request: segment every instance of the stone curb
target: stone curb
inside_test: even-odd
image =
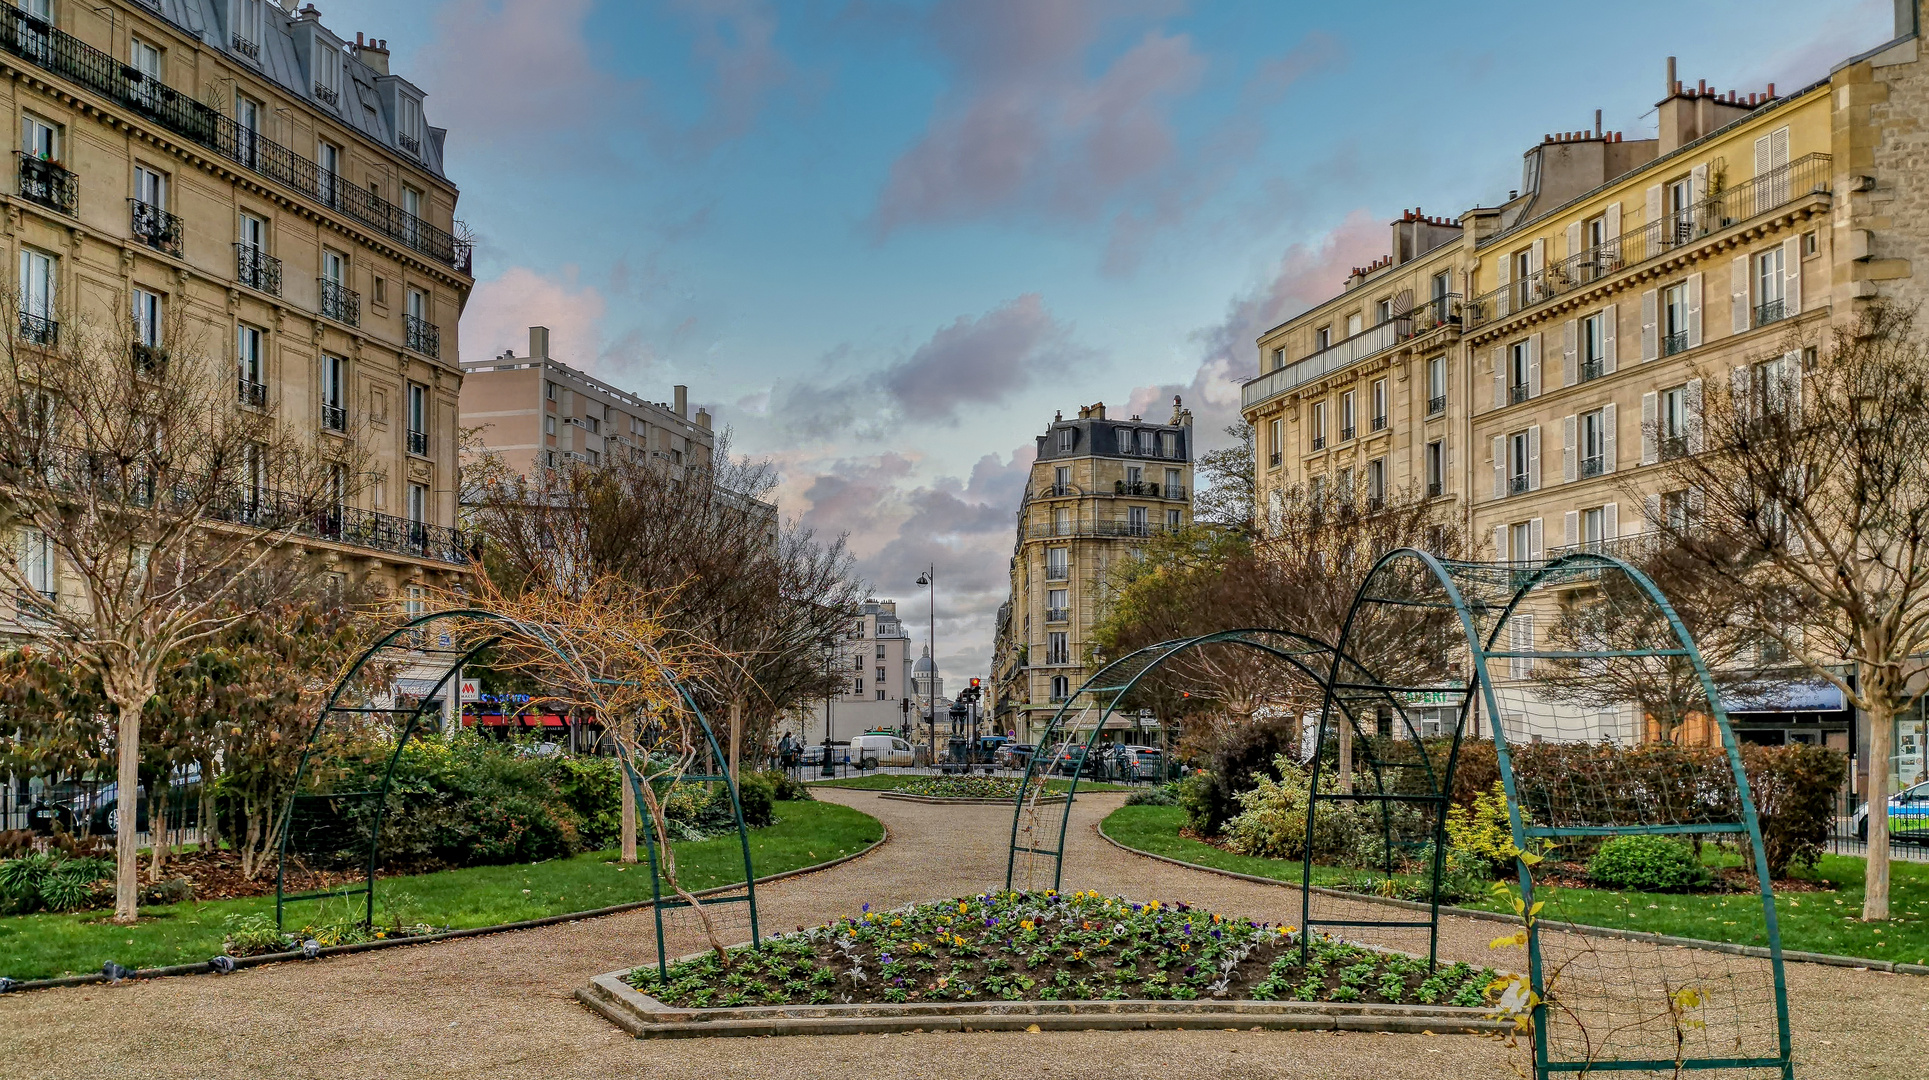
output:
[[[1544,927],[1576,935],[1652,943],[1680,948],[1692,948],[1758,958],[1770,958],[1771,950],[1762,947],[1547,920],[1540,921]],[[1783,961],[1916,975],[1929,975],[1929,966],[1783,949],[1781,954]],[[1094,827],[1099,837],[1121,851],[1182,867],[1251,882],[1298,890],[1302,887],[1295,883],[1198,864],[1130,847],[1109,836],[1100,823]],[[1428,911],[1432,906],[1421,902],[1356,893],[1313,885],[1309,891],[1319,895],[1416,911]],[[1442,904],[1439,909],[1440,914],[1520,926],[1519,919],[1502,913]]]
[[[961,805],[986,805],[990,804],[1011,805],[1014,799],[1008,797],[997,798],[940,797],[905,794],[892,791],[881,791],[876,794],[882,799],[920,803]],[[1033,801],[1036,805],[1059,804],[1065,802],[1065,796],[1061,794],[1053,796],[1045,796]]]
[[[317,958],[538,928],[652,907],[652,901],[639,901],[509,923],[447,931],[424,935],[386,939],[321,948],[316,954]],[[877,841],[853,853],[835,859],[756,878],[755,883],[760,885],[833,868],[867,855],[890,840],[889,828],[879,821],[883,834]],[[110,982],[104,974],[94,973],[16,982],[6,991],[10,993]],[[139,969],[126,973],[125,979],[142,979],[213,973],[208,961],[196,963]],[[232,959],[236,970],[268,964],[308,959],[304,952],[292,951]],[[705,897],[743,888],[743,882],[696,891],[691,895]]]
[[[672,1009],[623,982],[630,968],[599,976],[575,993],[578,1000],[636,1038],[867,1034],[952,1031],[1040,1031],[1229,1029],[1312,1030],[1450,1034],[1502,1033],[1513,1029],[1510,1021],[1490,1019],[1483,1010],[1445,1006],[1410,1006],[1248,1001],[1149,1001],[983,1002],[750,1007],[726,1009]]]

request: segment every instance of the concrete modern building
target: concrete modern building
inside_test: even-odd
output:
[[[848,741],[851,736],[874,730],[899,731],[905,724],[914,722],[923,704],[922,692],[908,693],[914,682],[909,635],[898,616],[895,600],[866,600],[838,648],[825,661],[845,674],[841,692],[793,715],[783,727],[809,744],[823,742],[827,729],[837,741]]]
[[[301,541],[345,577],[367,578],[392,591],[456,580],[468,556],[456,529],[458,318],[472,288],[470,247],[453,216],[459,192],[443,171],[445,131],[427,123],[423,91],[390,69],[387,43],[357,34],[353,42],[323,26],[313,6],[296,12],[263,0],[25,0],[0,10],[0,98],[21,134],[0,225],[1,264],[17,275],[21,339],[35,346],[60,348],[62,318],[106,325],[134,310],[144,349],[202,349],[234,365],[236,410],[273,408],[287,424],[311,435],[321,456],[361,441],[374,482],[305,528]],[[58,594],[80,591],[43,546],[24,555],[46,563],[29,569]],[[188,341],[162,341],[162,327],[185,325]]]
[[[1492,559],[1519,560],[1641,543],[1658,521],[1689,512],[1691,493],[1671,489],[1663,462],[1698,450],[1701,406],[1709,393],[1741,394],[1765,409],[1814,362],[1817,349],[1877,297],[1918,305],[1926,296],[1913,268],[1929,256],[1929,138],[1917,120],[1929,106],[1929,60],[1920,50],[1921,2],[1899,0],[1894,40],[1841,63],[1823,80],[1787,93],[1768,86],[1727,92],[1679,79],[1669,58],[1653,136],[1633,138],[1599,128],[1545,135],[1524,154],[1521,189],[1450,221],[1409,213],[1394,223],[1390,255],[1348,277],[1339,294],[1259,338],[1260,374],[1243,386],[1243,415],[1256,425],[1261,531],[1287,530],[1274,493],[1379,475],[1386,491],[1433,499]],[[1786,712],[1737,715],[1737,731],[1754,742],[1818,741],[1848,749],[1858,741],[1839,696],[1831,691]],[[1920,715],[1899,722],[1898,745],[1917,747],[1889,765],[1903,784],[1924,775]]]
[[[603,382],[550,356],[549,328],[530,326],[528,354],[518,357],[511,350],[491,359],[463,364],[461,407],[463,423],[476,428],[479,449],[495,452],[507,464],[528,475],[577,463],[596,465],[607,459],[647,459],[679,476],[686,465],[707,466],[715,443],[709,412],[700,408],[690,416],[686,386],[674,386],[671,402],[653,402]]]
[[[1103,403],[1082,407],[1074,420],[1059,414],[1038,438],[1027,494],[1018,511],[1009,610],[1001,610],[993,664],[990,716],[998,730],[1016,730],[1020,741],[1029,741],[1094,669],[1090,633],[1099,615],[1109,570],[1154,537],[1192,524],[1192,417],[1175,397],[1171,417],[1162,424],[1139,417],[1109,419]],[[1123,735],[1134,726],[1120,717],[1107,726]]]

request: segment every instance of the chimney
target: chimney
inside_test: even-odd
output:
[[[1103,402],[1098,402],[1091,407],[1093,418],[1102,420],[1106,418],[1105,406]]]
[[[1664,86],[1664,98],[1679,92],[1677,77],[1677,65],[1675,56],[1669,56],[1666,60],[1666,74]]]
[[[681,418],[688,418],[687,397],[687,385],[675,385],[673,389],[674,412]]]
[[[356,45],[352,48],[356,57],[379,75],[388,75],[390,53],[385,40],[366,38],[362,32],[358,32]]]
[[[712,430],[712,421],[711,414],[704,408],[700,407],[697,411],[695,417],[695,422],[698,427],[706,431]]]
[[[540,326],[530,326],[529,331],[529,359],[549,359],[549,328]]]

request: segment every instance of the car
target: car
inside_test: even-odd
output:
[[[1007,769],[1018,769],[1025,768],[1038,748],[1032,743],[1007,742],[999,748],[994,757],[994,764]]]
[[[879,766],[911,767],[915,762],[915,751],[909,742],[892,734],[872,732],[853,737],[849,750],[852,761],[859,761],[869,757]]]
[[[1157,781],[1161,778],[1164,763],[1162,751],[1155,747],[1136,746],[1128,748],[1133,769],[1128,778]]]
[[[1897,792],[1887,802],[1889,813],[1889,828],[1892,839],[1907,839],[1929,844],[1929,780]],[[1868,837],[1868,807],[1865,803],[1852,814],[1851,823],[1857,837],[1865,842]]]

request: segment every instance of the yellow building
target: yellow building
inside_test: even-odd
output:
[[[1192,416],[1175,397],[1172,415],[1163,425],[1140,418],[1110,419],[1102,403],[1081,408],[1075,420],[1058,415],[1040,437],[1026,495],[1019,511],[1011,570],[1011,600],[1000,614],[993,663],[993,715],[998,731],[1015,730],[1020,741],[1030,741],[1095,669],[1090,633],[1099,615],[1107,571],[1153,537],[1191,524],[1192,488]],[[1132,727],[1130,720],[1120,716],[1107,725],[1123,733]]]
[[[454,580],[467,557],[456,529],[457,321],[472,287],[470,248],[453,217],[458,193],[443,171],[444,130],[426,124],[422,91],[389,70],[386,44],[359,38],[353,45],[322,27],[312,6],[296,13],[264,0],[28,0],[0,8],[0,96],[21,136],[0,222],[7,272],[18,276],[22,337],[58,347],[61,315],[106,320],[136,309],[144,339],[183,322],[206,349],[234,364],[237,409],[270,407],[322,447],[359,438],[377,481],[308,528],[303,540],[343,574],[401,589]],[[71,589],[51,561],[41,569],[52,592]]]

